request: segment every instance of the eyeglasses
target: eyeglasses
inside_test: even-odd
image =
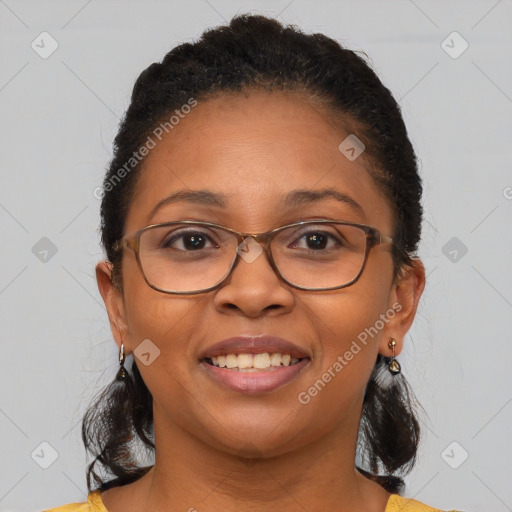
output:
[[[264,251],[272,268],[283,281],[294,288],[311,291],[324,291],[344,288],[355,283],[361,275],[372,247],[386,243],[393,244],[392,238],[382,234],[375,228],[366,225],[322,219],[297,222],[280,227],[268,232],[258,234],[242,233],[214,223],[183,220],[146,226],[133,234],[124,236],[113,245],[115,251],[128,248],[134,251],[139,268],[149,287],[164,293],[175,294],[194,294],[210,291],[222,285],[242,258],[250,264]]]

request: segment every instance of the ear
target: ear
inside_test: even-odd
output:
[[[389,298],[388,311],[386,315],[388,319],[382,332],[382,337],[379,348],[379,353],[385,356],[390,357],[393,353],[388,344],[392,337],[396,340],[395,355],[398,355],[402,351],[404,339],[412,324],[415,317],[419,301],[425,286],[425,269],[423,264],[419,258],[413,258],[412,262],[412,266],[405,266],[395,280],[392,286]],[[391,311],[394,311],[394,316],[391,315]]]
[[[116,343],[120,347],[123,342],[125,345],[125,351],[129,353],[129,347],[126,346],[126,342],[128,333],[128,326],[126,321],[125,310],[122,292],[115,288],[112,282],[112,264],[107,261],[100,261],[96,267],[96,275],[98,287],[106,307],[112,333]]]

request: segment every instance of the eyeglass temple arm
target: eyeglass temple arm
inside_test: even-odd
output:
[[[136,252],[138,247],[139,241],[138,237],[129,238],[125,237],[123,237],[115,242],[112,246],[112,247],[114,251],[118,251],[124,248],[129,248]]]

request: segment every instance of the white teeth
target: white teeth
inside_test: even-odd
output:
[[[237,367],[238,363],[237,360],[237,356],[234,354],[228,354],[230,355],[226,355],[226,367],[229,368],[233,368]]]
[[[232,354],[213,356],[210,358],[214,366],[221,367],[225,367],[229,369],[237,368],[242,369],[265,369],[273,367],[286,366],[297,364],[300,360],[299,358],[292,358],[290,354],[272,353],[265,352],[265,353],[252,354],[248,353]]]
[[[239,354],[237,360],[237,366],[240,368],[249,368],[253,366],[253,356],[250,354]]]
[[[261,353],[259,354],[255,354],[253,358],[253,367],[256,368],[261,369],[270,367],[271,363],[270,362],[270,357],[268,353]]]
[[[281,360],[282,354],[280,353],[272,353],[270,357],[270,364],[273,366],[278,366],[281,364]]]

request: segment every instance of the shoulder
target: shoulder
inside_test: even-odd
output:
[[[386,507],[385,512],[444,512],[439,509],[431,507],[420,502],[416,500],[409,498],[402,497],[396,494],[392,494],[390,497]],[[452,512],[458,512],[456,511],[449,511]]]
[[[94,491],[89,494],[86,502],[78,503],[72,503],[61,506],[43,511],[44,512],[108,512],[105,508],[101,500],[100,491]]]

